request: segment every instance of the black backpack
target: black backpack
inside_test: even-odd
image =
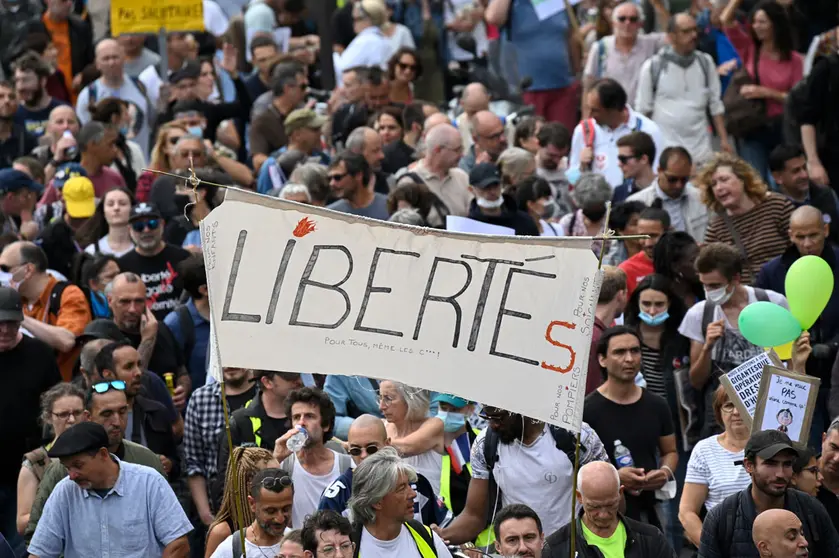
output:
[[[802,108],[808,104],[808,98],[811,85],[812,69],[811,74],[798,82],[788,93],[784,103],[783,126],[785,141],[791,145],[801,145],[801,130]],[[833,53],[824,59],[823,63],[829,64],[828,81],[828,92],[825,98],[834,99],[839,91],[839,54]],[[828,103],[828,107],[819,107],[820,111],[828,110],[828,114],[822,114],[820,124],[816,126],[817,146],[820,152],[824,149],[832,132],[837,130],[827,130],[821,122],[833,123],[832,103]]]

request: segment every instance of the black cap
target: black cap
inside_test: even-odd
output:
[[[0,287],[0,322],[22,322],[24,318],[22,306],[22,302],[20,294],[16,290],[9,287]]]
[[[23,189],[27,189],[40,194],[43,190],[43,186],[36,182],[25,173],[19,170],[11,168],[0,169],[0,193],[17,192]]]
[[[191,60],[187,62],[179,69],[172,72],[169,78],[169,82],[173,84],[177,83],[184,79],[198,79],[200,76],[201,68],[200,63]]]
[[[77,342],[84,343],[97,339],[105,339],[116,342],[127,341],[127,338],[113,321],[109,319],[100,318],[92,321],[87,324],[82,334],[76,337]]]
[[[173,105],[172,114],[176,117],[181,114],[194,113],[203,113],[205,110],[205,106],[201,101],[193,99],[187,100],[179,100]]]
[[[82,422],[71,427],[61,434],[48,452],[49,457],[54,458],[67,457],[102,448],[108,448],[109,444],[108,436],[103,426],[97,423],[91,422]]]
[[[129,218],[129,222],[144,218],[155,218],[159,219],[162,218],[162,214],[155,204],[143,202],[135,205],[132,207]]]
[[[759,457],[763,459],[770,459],[782,451],[788,450],[793,451],[797,457],[799,453],[788,435],[777,430],[764,430],[752,434],[749,439],[745,447],[744,454],[747,458]]]
[[[473,187],[481,189],[497,185],[501,183],[501,175],[497,166],[491,163],[480,163],[475,165],[469,175],[469,182]]]

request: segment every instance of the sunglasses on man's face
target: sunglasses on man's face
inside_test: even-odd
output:
[[[347,452],[352,456],[357,457],[361,455],[362,451],[366,451],[367,455],[373,455],[380,449],[376,444],[371,444],[363,448],[358,446],[352,446]]]
[[[627,164],[632,160],[637,158],[633,155],[618,155],[618,159],[621,164]]]
[[[328,180],[330,183],[333,182],[339,182],[344,179],[347,175],[347,173],[335,173],[337,174],[332,174],[328,176]]]
[[[157,219],[150,219],[148,220],[136,221],[131,224],[132,229],[136,232],[143,232],[147,228],[152,231],[156,230],[160,226],[160,221]]]
[[[690,180],[690,176],[674,176],[665,174],[665,178],[666,178],[669,184],[674,185],[679,183],[686,184]]]
[[[126,387],[125,381],[117,380],[113,380],[115,381],[95,383],[92,388],[96,393],[101,394],[105,393],[111,389],[119,391],[124,391]]]
[[[640,17],[636,16],[618,16],[617,18],[618,22],[623,23],[629,22],[630,23],[638,23]]]

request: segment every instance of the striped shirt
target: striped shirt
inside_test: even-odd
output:
[[[651,392],[667,400],[667,392],[661,367],[660,357],[661,355],[660,350],[650,347],[645,344],[641,344],[641,371],[647,384],[647,389]]]
[[[744,489],[751,483],[751,479],[742,464],[735,465],[735,462],[742,462],[744,458],[744,451],[731,452],[722,447],[718,440],[717,435],[698,441],[691,454],[687,467],[685,482],[706,486],[709,490],[705,503],[706,510],[710,510],[729,496]]]
[[[744,262],[741,283],[751,286],[763,264],[784,253],[790,244],[788,233],[789,218],[795,208],[787,198],[771,191],[764,200],[744,214],[731,217],[731,223],[737,231],[748,257],[748,262]],[[719,242],[729,244],[739,249],[723,218],[719,215],[713,215],[710,221],[705,240],[706,243]]]

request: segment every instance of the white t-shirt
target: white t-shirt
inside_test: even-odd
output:
[[[751,478],[742,465],[733,464],[744,459],[744,451],[731,452],[722,447],[716,435],[699,441],[694,447],[688,462],[685,482],[707,486],[708,494],[705,503],[706,510],[710,510],[721,502],[727,497],[746,488],[751,482]]]
[[[419,474],[426,477],[433,489],[435,494],[440,494],[442,463],[442,455],[433,450],[431,450],[415,456],[404,457],[402,461],[412,466]]]
[[[457,15],[465,11],[473,8],[475,4],[473,0],[451,0],[444,3],[444,21],[446,25],[453,23],[457,19]],[[474,28],[471,33],[476,43],[476,49],[479,57],[487,53],[489,43],[486,30],[486,26],[481,20]],[[453,32],[449,32],[448,36],[449,42],[449,51],[452,59],[458,61],[471,61],[474,57],[472,54],[459,47],[456,43],[457,34]]]
[[[267,546],[261,547],[254,544],[245,538],[245,554],[248,556],[268,556],[272,557],[279,556],[282,544],[278,543],[272,546]],[[233,552],[232,540],[234,536],[239,536],[238,532],[234,532],[221,543],[211,556],[211,558],[241,558],[241,555],[234,557]]]
[[[133,250],[133,246],[121,252],[115,252],[108,243],[108,238],[107,235],[99,240],[95,246],[92,244],[86,247],[85,252],[94,256],[97,253],[96,246],[98,246],[98,253],[106,255],[113,255],[117,257],[120,257]]]
[[[305,517],[317,511],[321,496],[326,488],[343,473],[339,467],[339,455],[331,449],[330,451],[333,455],[333,467],[328,474],[321,476],[313,475],[306,471],[299,461],[295,463],[292,472],[292,479],[294,486],[294,494],[291,526],[296,529],[302,528]]]
[[[417,545],[407,527],[403,525],[399,537],[390,541],[382,541],[375,538],[365,527],[362,533],[359,552],[359,556],[365,558],[422,558]],[[435,547],[438,558],[451,558],[451,554],[445,544],[436,533],[432,533]]]

